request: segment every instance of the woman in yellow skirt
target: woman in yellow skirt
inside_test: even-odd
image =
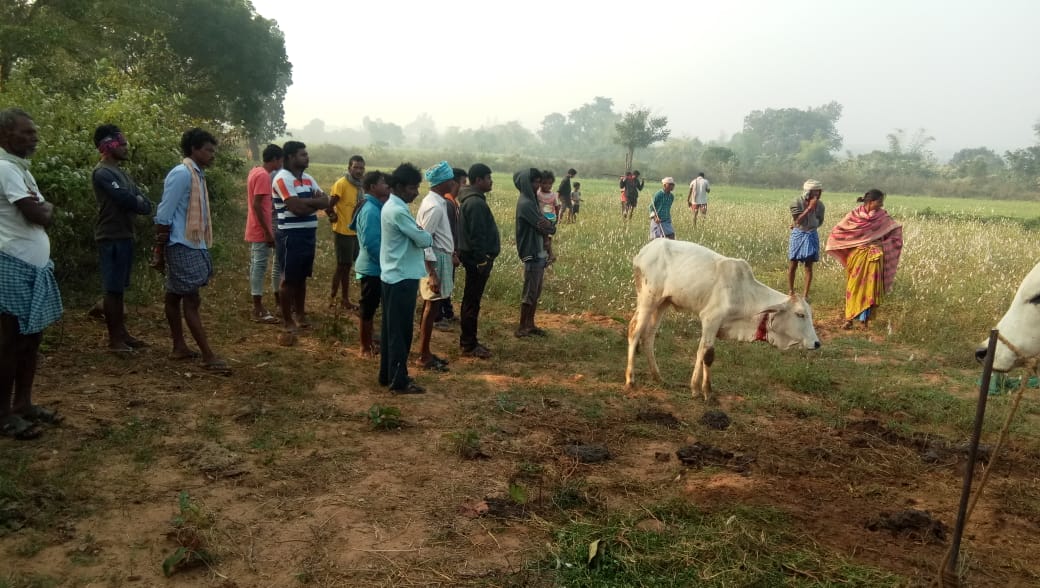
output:
[[[856,320],[866,326],[873,310],[880,305],[883,295],[890,291],[894,280],[903,244],[901,227],[883,208],[885,194],[879,190],[872,189],[856,200],[862,204],[845,216],[831,232],[827,240],[826,251],[840,261],[846,270],[845,315],[844,329],[851,328]]]

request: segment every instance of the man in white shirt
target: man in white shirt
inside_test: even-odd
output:
[[[55,423],[61,421],[57,412],[32,404],[32,390],[43,329],[61,317],[63,309],[50,258],[50,241],[45,229],[54,221],[54,206],[44,199],[29,169],[29,159],[37,149],[38,129],[30,116],[22,110],[11,108],[0,111],[0,434],[17,439],[31,439],[39,436],[38,422]]]
[[[704,216],[707,217],[707,195],[710,191],[710,183],[706,179],[703,172],[700,172],[697,178],[691,181],[687,201],[694,215],[694,225],[695,227],[699,213],[703,212]]]
[[[428,275],[420,281],[420,292],[424,300],[424,304],[420,327],[420,344],[419,367],[439,371],[447,371],[447,361],[433,354],[430,349],[433,325],[443,300],[451,296],[453,289],[453,268],[459,264],[454,249],[454,242],[444,195],[457,190],[454,171],[445,160],[425,172],[425,177],[430,186],[430,192],[424,197],[417,213],[417,224],[433,236],[433,245],[424,250],[425,264]]]

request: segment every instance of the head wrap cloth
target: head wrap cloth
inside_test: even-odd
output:
[[[99,142],[97,147],[100,153],[104,155],[108,154],[116,148],[127,143],[125,136],[121,133],[114,133],[116,134],[106,136]]]
[[[454,179],[454,171],[447,161],[443,161],[425,171],[425,178],[431,187],[435,186]]]

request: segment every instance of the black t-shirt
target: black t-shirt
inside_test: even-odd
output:
[[[571,184],[569,176],[565,176],[561,182],[558,189],[558,193],[561,199],[569,199],[571,195],[572,191]]]

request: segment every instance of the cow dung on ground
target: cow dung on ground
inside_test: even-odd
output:
[[[669,428],[679,428],[682,422],[672,414],[667,412],[656,410],[644,410],[637,413],[636,418],[637,421],[660,425]]]
[[[603,445],[586,445],[575,444],[564,447],[564,453],[582,463],[600,463],[608,460],[612,457],[608,450]]]
[[[912,538],[937,543],[945,542],[948,527],[939,520],[934,518],[930,512],[914,509],[909,509],[893,513],[881,512],[878,517],[867,521],[865,527],[873,532],[884,529],[889,530],[895,535],[904,534]]]
[[[731,423],[731,420],[726,413],[720,410],[714,409],[705,412],[699,422],[711,429],[716,430],[724,430],[728,428]]]

